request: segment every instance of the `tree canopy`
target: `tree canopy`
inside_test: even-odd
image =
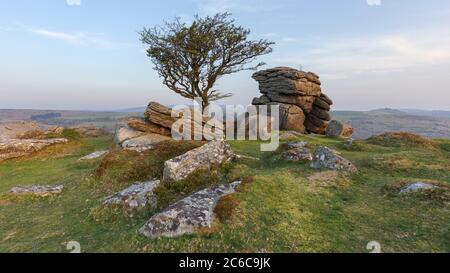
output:
[[[236,25],[229,13],[220,13],[202,18],[197,15],[189,25],[178,18],[173,22],[149,29],[145,28],[140,33],[142,42],[149,46],[147,54],[155,65],[155,69],[163,80],[163,82],[168,88],[186,98],[193,99],[200,96],[204,108],[211,102],[231,96],[231,93],[223,93],[215,88],[216,83],[222,76],[245,70],[255,70],[265,63],[252,64],[258,57],[272,52],[271,46],[275,43],[265,40],[248,40],[250,30]]]

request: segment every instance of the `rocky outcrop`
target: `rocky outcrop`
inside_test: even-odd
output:
[[[160,184],[159,180],[152,181],[141,183],[137,183],[127,188],[122,191],[108,197],[104,199],[103,206],[106,207],[119,207],[127,211],[138,210],[147,207],[154,209],[157,204],[157,199],[154,191]]]
[[[287,67],[278,67],[261,71],[254,74],[253,77],[259,84],[259,88],[263,96],[254,99],[252,105],[267,105],[280,104],[280,130],[293,130],[302,133],[307,133],[325,134],[325,131],[331,118],[329,112],[333,103],[329,97],[322,93],[321,87],[321,83],[318,76],[311,72],[305,72]]]
[[[353,172],[357,171],[357,168],[348,160],[344,158],[336,151],[324,146],[321,146],[316,149],[313,160],[310,166],[315,169],[320,169],[325,168],[323,169],[343,170]]]
[[[5,142],[12,139],[17,139],[29,132],[40,131],[41,129],[37,124],[33,122],[23,121],[17,121],[15,122],[4,122],[0,123],[0,142]]]
[[[83,161],[95,159],[99,158],[108,153],[110,151],[97,151],[95,152],[90,154],[83,157],[79,159],[79,161]]]
[[[353,134],[353,128],[351,125],[347,124],[334,120],[332,121],[331,121],[327,128],[326,133],[327,136],[337,138],[351,138]]]
[[[38,186],[34,185],[36,186],[27,186],[15,187],[10,190],[10,194],[17,195],[32,195],[44,197],[60,194],[62,193],[64,186],[60,185],[56,186],[47,186],[49,185],[42,186]]]
[[[173,204],[160,213],[155,215],[140,229],[140,233],[149,238],[170,237],[174,237],[194,233],[196,230],[204,228],[211,228],[215,216],[214,209],[221,198],[227,195],[234,193],[236,188],[241,182],[234,182],[234,183],[206,189],[196,193],[180,201]]]
[[[196,170],[203,169],[207,169],[211,167],[234,159],[234,154],[227,142],[223,140],[217,140],[208,143],[200,147],[190,151],[182,155],[165,162],[164,171],[164,180],[175,181],[183,180]]]
[[[49,146],[57,144],[63,144],[68,143],[68,140],[63,138],[57,138],[55,139],[14,139],[3,142],[0,142],[0,161],[25,156],[41,150]]]
[[[117,145],[124,149],[131,150],[138,152],[143,152],[147,150],[153,149],[156,144],[166,141],[171,140],[172,138],[160,134],[148,133],[132,129],[125,125],[119,127],[116,131],[115,137],[115,141]]]
[[[166,128],[158,125],[154,123],[148,122],[146,120],[139,118],[132,118],[128,119],[128,126],[131,128],[140,132],[158,134],[165,136],[171,136],[171,132],[169,128]]]

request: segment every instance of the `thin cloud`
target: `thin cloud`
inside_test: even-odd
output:
[[[386,73],[405,70],[412,68],[423,66],[450,63],[450,33],[447,31],[424,31],[424,33],[414,33],[414,35],[393,35],[375,36],[360,38],[351,38],[335,41],[324,40],[309,41],[314,43],[315,49],[305,51],[299,55],[281,56],[270,60],[276,64],[293,65],[304,64],[309,70],[313,70],[321,73],[324,78],[331,79],[342,79],[351,77],[356,75],[376,73]],[[308,46],[303,43],[302,46]]]
[[[22,26],[26,31],[35,35],[46,38],[61,41],[74,46],[87,47],[92,47],[109,49],[132,48],[136,48],[136,46],[131,44],[114,42],[104,38],[103,35],[95,33],[81,32],[74,33],[68,32],[56,31],[47,29],[31,27],[27,26]]]
[[[199,11],[204,14],[213,14],[223,12],[228,12],[239,11],[252,13],[259,12],[268,11],[272,11],[276,9],[280,9],[282,6],[281,2],[275,4],[271,1],[253,0],[195,0],[195,2]]]

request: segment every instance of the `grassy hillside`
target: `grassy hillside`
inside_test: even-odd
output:
[[[450,252],[450,212],[448,192],[433,192],[402,197],[395,194],[406,181],[427,181],[450,185],[450,140],[435,140],[430,144],[422,145],[375,139],[357,143],[348,149],[341,141],[322,137],[299,137],[310,143],[310,147],[325,145],[338,149],[359,168],[360,172],[352,175],[328,171],[311,170],[306,164],[282,162],[277,153],[260,153],[258,142],[231,142],[232,147],[238,154],[257,157],[261,160],[242,159],[209,172],[197,173],[174,188],[165,184],[158,192],[161,207],[208,185],[221,183],[243,178],[245,183],[224,207],[222,221],[217,221],[212,231],[173,239],[148,240],[136,232],[156,211],[146,211],[132,217],[116,212],[97,209],[103,198],[137,181],[160,176],[164,160],[200,144],[186,143],[174,149],[172,145],[163,145],[145,155],[116,151],[105,158],[86,162],[78,162],[79,158],[91,152],[111,147],[113,139],[106,137],[74,141],[65,146],[55,146],[25,159],[0,162],[0,252],[66,252],[67,241],[79,241],[83,252],[367,252],[366,245],[371,241],[380,241],[383,252]],[[31,184],[64,184],[65,189],[62,195],[48,199],[11,197],[7,193],[12,186]]]

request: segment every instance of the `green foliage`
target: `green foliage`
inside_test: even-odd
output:
[[[172,23],[166,23],[164,27],[146,28],[140,33],[142,42],[150,47],[146,52],[155,65],[155,69],[163,79],[163,83],[173,91],[184,97],[191,99],[197,97],[201,98],[205,107],[212,101],[231,96],[231,94],[223,94],[214,88],[216,81],[224,75],[235,73],[243,70],[256,69],[265,63],[260,63],[253,66],[249,66],[257,57],[270,53],[272,43],[265,40],[252,41],[248,40],[250,31],[240,26],[236,26],[228,13],[221,13],[203,18],[196,16],[191,24],[184,23],[177,19]]]

